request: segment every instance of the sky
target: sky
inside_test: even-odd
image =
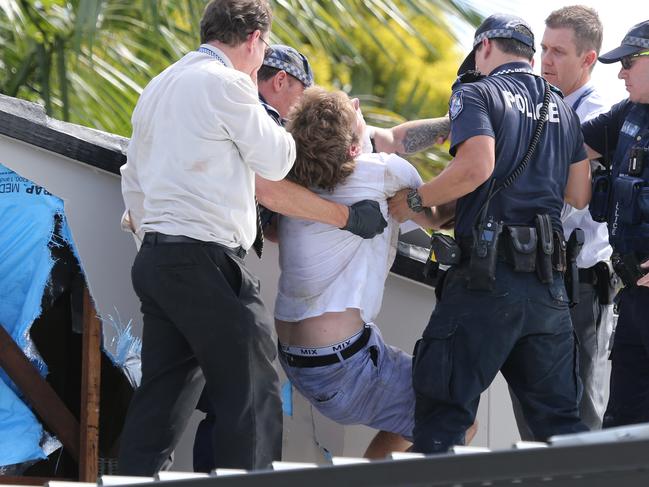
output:
[[[556,0],[492,0],[488,3],[482,0],[475,0],[472,4],[486,16],[496,13],[510,13],[521,17],[529,23],[535,35],[536,43],[535,72],[540,70],[540,42],[545,26],[544,21],[548,14],[554,10],[564,6],[579,3],[594,8],[599,14],[604,26],[602,53],[606,52],[618,46],[628,30],[637,23],[649,19],[649,8],[640,7],[645,2],[633,0],[602,0],[584,1]],[[609,103],[614,103],[628,97],[623,81],[617,78],[620,67],[620,62],[609,65],[598,63],[594,69],[592,77],[593,81]],[[466,35],[462,35],[462,43],[468,53],[471,47],[474,29],[470,28]]]

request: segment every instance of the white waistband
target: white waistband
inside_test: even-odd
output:
[[[338,353],[347,348],[357,341],[365,331],[366,327],[364,327],[354,335],[334,344],[321,347],[310,347],[286,346],[280,343],[280,347],[283,352],[288,354],[300,356],[324,356]]]

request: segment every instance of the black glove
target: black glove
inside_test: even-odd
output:
[[[378,202],[371,200],[363,200],[354,204],[349,207],[349,215],[347,223],[342,229],[366,239],[372,238],[378,234],[382,233],[387,224],[380,210]]]

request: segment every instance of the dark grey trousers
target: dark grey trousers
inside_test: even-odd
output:
[[[600,305],[595,288],[592,284],[580,283],[580,302],[570,310],[571,318],[578,342],[579,368],[579,373],[583,386],[583,394],[580,401],[579,409],[582,422],[592,430],[602,429],[602,420],[606,407],[605,391],[608,379],[607,374],[608,347],[612,329],[613,305]],[[515,417],[521,438],[526,441],[533,441],[533,436],[524,418],[519,402],[510,388],[510,393]]]
[[[188,243],[174,244],[151,244],[145,242],[137,255],[132,271],[134,289],[141,301],[143,314],[142,381],[132,400],[122,434],[119,458],[120,474],[149,476],[160,470],[175,447],[195,408],[204,385],[216,418],[213,436],[215,466],[226,468],[258,469],[267,467],[281,456],[282,416],[277,375],[273,363],[277,350],[271,336],[272,318],[264,307],[259,295],[259,282],[245,267],[243,260],[215,244]]]

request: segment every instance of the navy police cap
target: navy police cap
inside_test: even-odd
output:
[[[607,64],[610,64],[619,61],[626,56],[649,50],[649,19],[632,27],[625,36],[620,46],[598,57],[600,62]]]
[[[309,87],[313,85],[314,81],[313,73],[306,57],[295,49],[290,46],[275,44],[268,48],[262,65],[286,71],[289,74],[300,81],[305,87]]]
[[[473,44],[473,48],[460,67],[457,74],[460,75],[470,70],[475,70],[475,48],[485,39],[498,38],[515,39],[530,47],[534,50],[534,37],[525,34],[516,30],[518,26],[524,26],[531,34],[532,31],[528,24],[522,19],[514,15],[502,14],[494,14],[485,19],[476,31]]]

